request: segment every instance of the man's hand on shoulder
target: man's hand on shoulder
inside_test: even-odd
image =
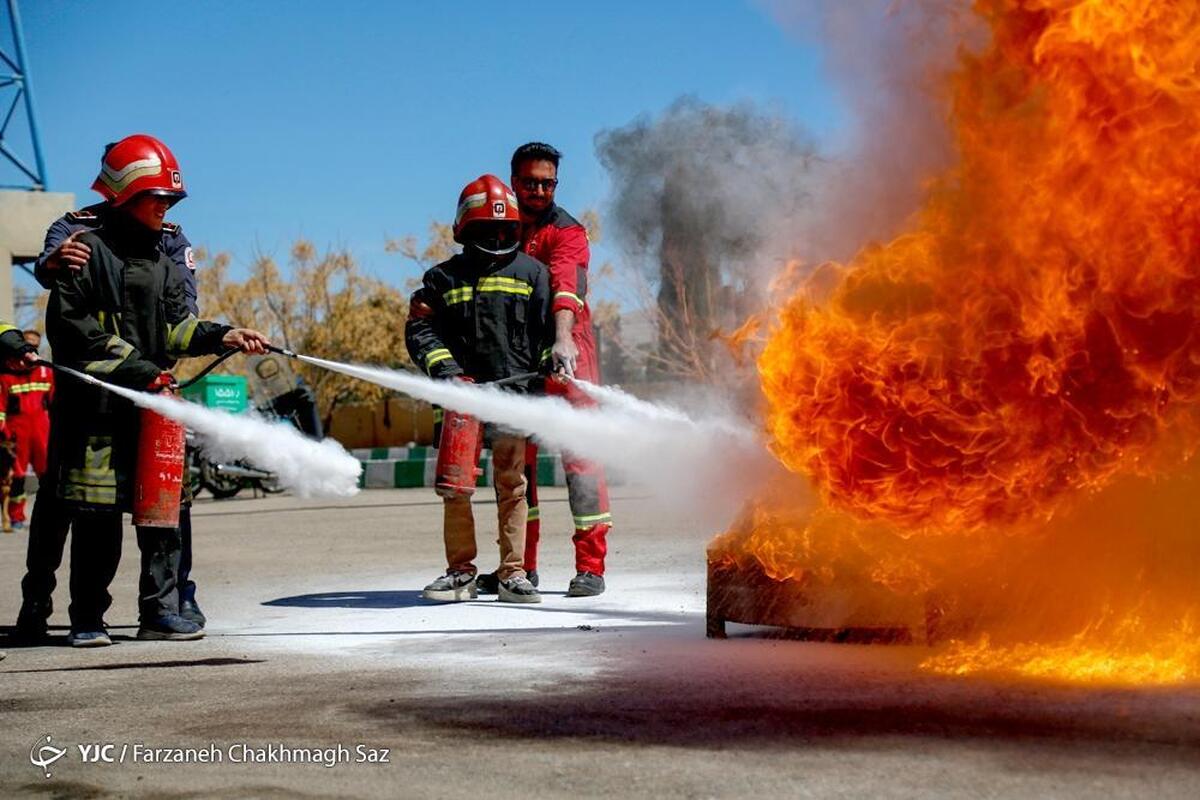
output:
[[[77,241],[77,237],[86,231],[81,230],[72,233],[48,255],[45,261],[46,267],[52,271],[67,269],[78,273],[88,262],[92,250],[87,244]]]

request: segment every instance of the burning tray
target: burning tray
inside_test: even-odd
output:
[[[832,585],[815,585],[807,581],[790,579],[780,581],[770,577],[757,566],[745,568],[726,560],[713,560],[710,554],[707,585],[707,637],[725,638],[725,622],[731,622],[780,628],[784,636],[825,641],[861,641],[907,643],[931,641],[938,616],[937,608],[925,598],[900,596],[868,580],[845,580]]]

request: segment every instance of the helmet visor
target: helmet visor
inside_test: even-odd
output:
[[[503,221],[489,221],[485,220],[470,223],[463,232],[464,243],[485,253],[496,256],[509,254],[515,251],[520,245],[520,227],[518,223]]]

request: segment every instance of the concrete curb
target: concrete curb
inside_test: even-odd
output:
[[[415,447],[411,448],[390,448],[356,449],[351,452],[364,464],[359,486],[366,489],[432,487],[435,480],[436,452],[433,448]],[[556,454],[539,454],[537,472],[538,486],[566,486],[565,476],[560,457]],[[484,471],[477,481],[477,486],[492,486],[492,468],[490,451],[484,450],[481,455],[479,467]],[[379,458],[363,458],[364,454],[384,456]]]

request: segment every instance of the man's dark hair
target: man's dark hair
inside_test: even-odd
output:
[[[515,175],[519,167],[525,162],[542,160],[549,161],[557,168],[562,155],[560,151],[548,144],[540,142],[530,142],[519,147],[514,151],[511,161],[511,173]]]

